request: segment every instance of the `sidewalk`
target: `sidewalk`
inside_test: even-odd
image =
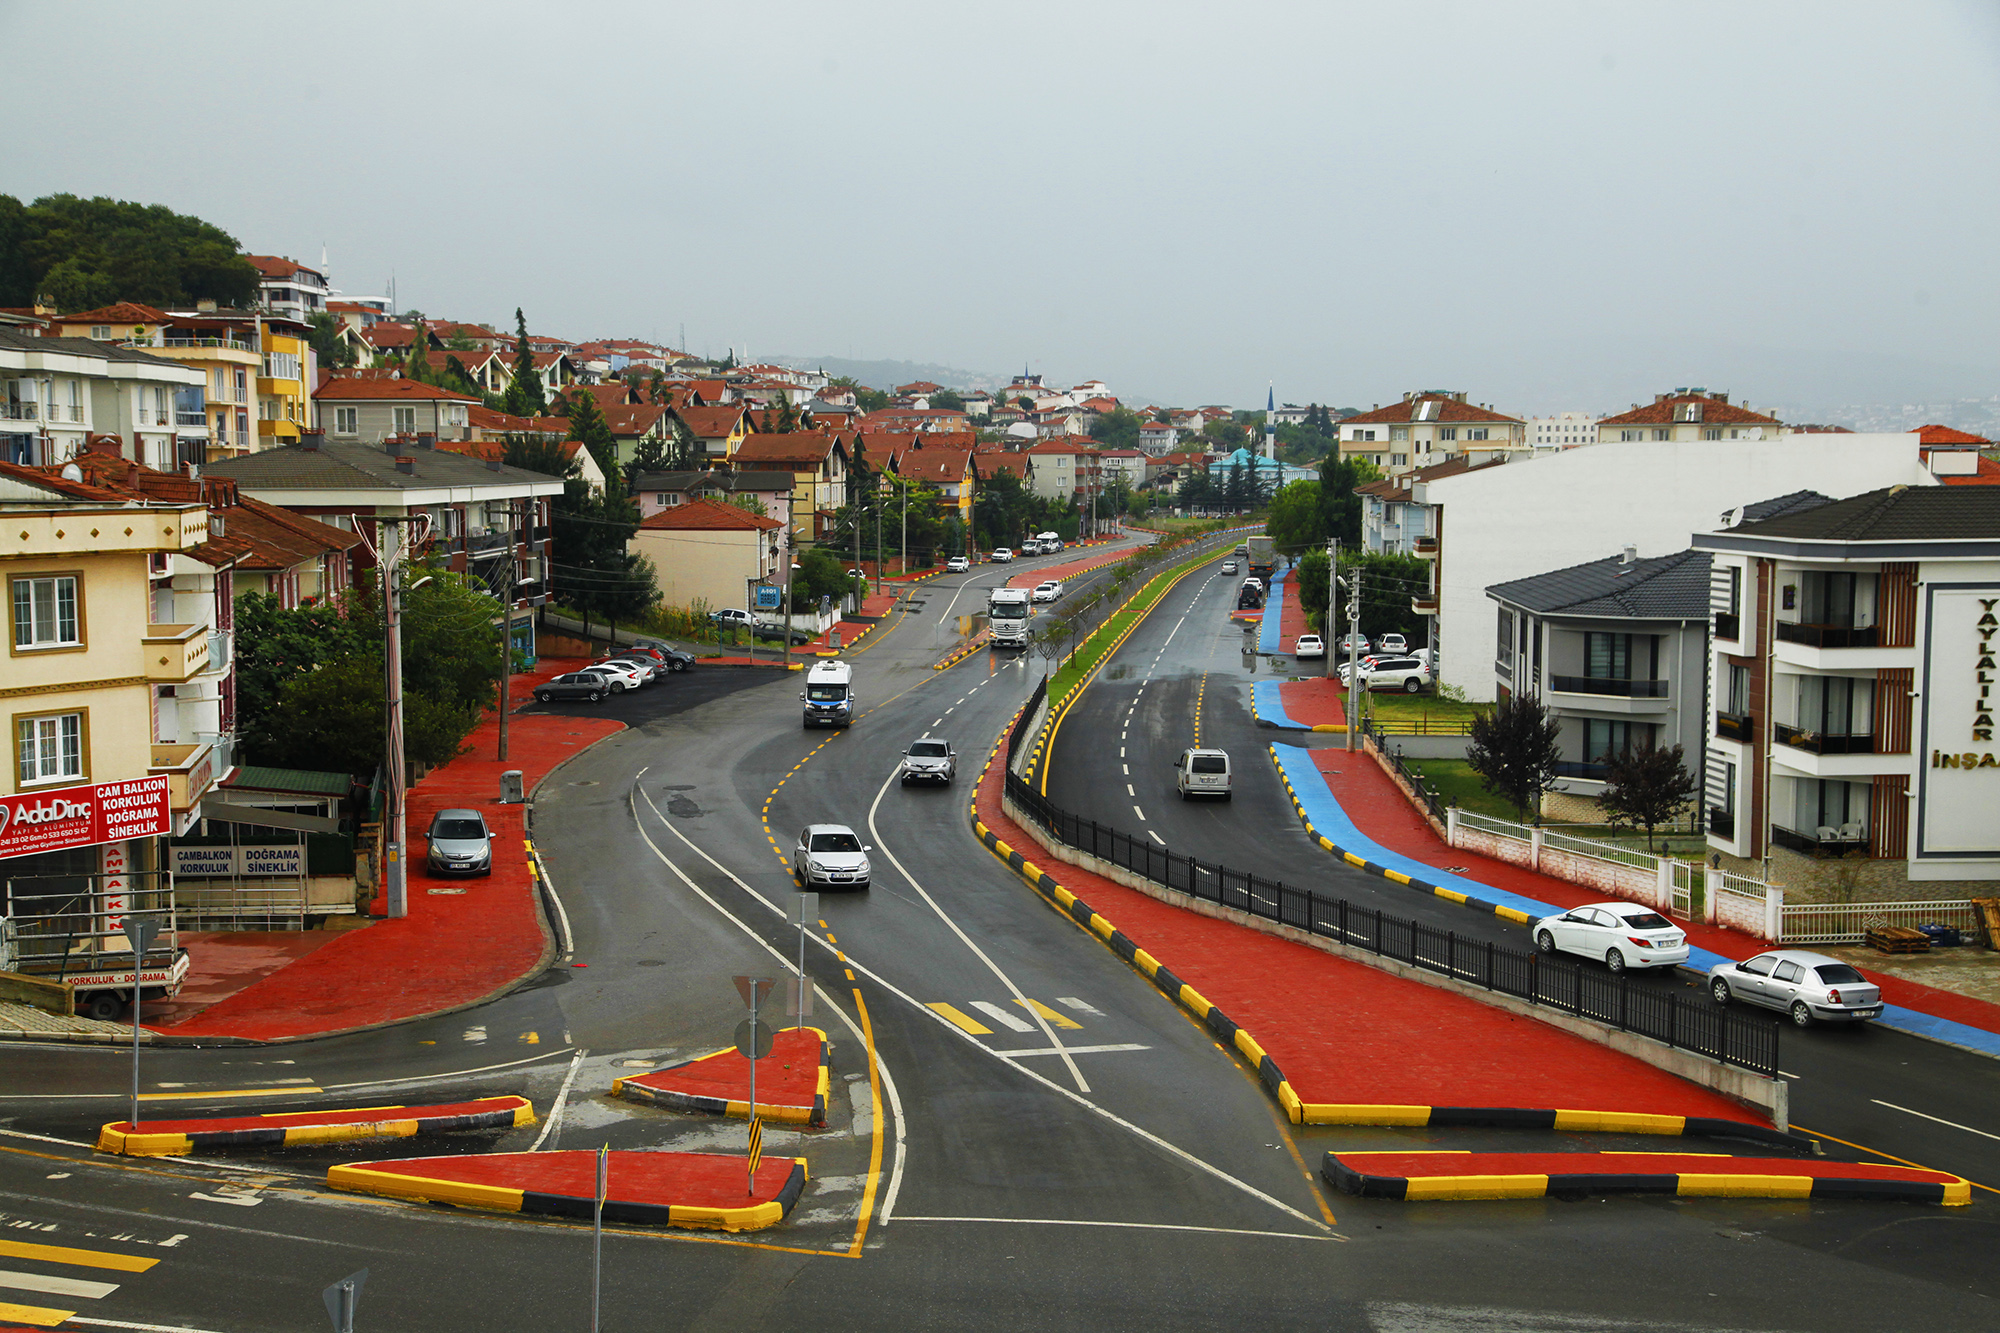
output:
[[[1336,679],[1315,676],[1296,681],[1261,680],[1253,685],[1252,700],[1253,719],[1261,726],[1287,730],[1333,732],[1344,733],[1346,729],[1345,690]]]
[[[498,803],[501,771],[520,768],[529,793],[558,764],[623,726],[613,721],[562,715],[516,715],[509,718],[509,761],[496,760],[498,714],[491,714],[468,736],[466,753],[430,773],[410,790],[407,806],[408,916],[328,934],[324,942],[272,971],[271,949],[238,948],[232,961],[203,957],[225,951],[192,949],[194,996],[219,995],[212,1004],[147,1025],[179,1039],[229,1037],[268,1041],[308,1038],[401,1021],[470,1005],[503,992],[534,971],[552,946],[542,921],[525,853],[525,806]],[[478,808],[497,834],[491,876],[445,880],[430,877],[426,865],[423,832],[437,809]],[[581,665],[576,661],[544,659],[535,673],[514,676],[510,695],[517,704],[528,698],[533,685]],[[242,966],[232,990],[224,965]]]
[[[1604,893],[1446,844],[1371,756],[1338,748],[1304,750],[1284,744],[1274,748],[1301,804],[1320,832],[1347,850],[1372,860],[1365,846],[1346,847],[1336,829],[1345,822],[1365,840],[1418,865],[1428,880],[1535,917],[1604,899]],[[1988,1054],[2000,1055],[2000,1005],[1863,968],[1870,982],[1880,986],[1887,1009],[1880,1023]],[[1693,948],[1687,967],[1702,972],[1721,960],[1745,958],[1773,946],[1748,934],[1699,922],[1682,922]],[[1331,811],[1313,809],[1314,798],[1334,806]],[[1321,789],[1315,794],[1308,779],[1316,773]]]
[[[1002,845],[992,848],[1073,917],[1246,1056],[1292,1117],[1311,1123],[1405,1124],[1497,1124],[1680,1134],[1744,1128],[1768,1141],[1781,1138],[1764,1117],[1740,1103],[1554,1026],[1343,958],[1306,944],[1177,906],[1051,858],[1003,811],[1004,760],[996,756],[979,781],[974,807],[977,820]],[[1049,878],[1082,902],[1068,908]]]

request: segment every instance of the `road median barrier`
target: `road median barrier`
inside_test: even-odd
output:
[[[380,1138],[405,1138],[471,1130],[512,1128],[536,1123],[530,1101],[515,1095],[448,1104],[421,1106],[385,1106],[212,1118],[109,1123],[101,1127],[97,1151],[133,1156],[182,1155],[225,1148],[259,1146],[283,1146]]]
[[[1885,1200],[1962,1206],[1970,1202],[1970,1182],[1949,1173],[1901,1166],[1782,1158],[1747,1158],[1707,1154],[1630,1152],[1580,1153],[1481,1153],[1450,1151],[1327,1152],[1322,1162],[1321,1177],[1337,1190],[1362,1197],[1399,1200],[1484,1200],[1644,1193],[1676,1196],[1830,1200]]]
[[[742,1118],[749,1117],[749,1061],[733,1046],[645,1074],[615,1079],[611,1091],[614,1096],[688,1112]],[[776,1030],[770,1055],[759,1060],[757,1114],[761,1120],[821,1126],[826,1125],[829,1086],[828,1043],[824,1030],[804,1027]]]
[[[607,1192],[602,1214],[605,1222],[677,1226],[734,1232],[763,1229],[784,1219],[799,1199],[807,1179],[806,1159],[765,1155],[751,1182],[744,1156],[678,1152],[614,1151],[607,1154]],[[583,1220],[593,1217],[598,1153],[592,1149],[390,1160],[334,1166],[327,1173],[330,1188],[419,1202]]]

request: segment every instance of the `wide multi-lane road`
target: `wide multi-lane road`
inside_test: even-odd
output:
[[[846,822],[873,848],[869,892],[823,896],[805,942],[818,1025],[831,1036],[835,1093],[827,1130],[768,1132],[765,1151],[807,1156],[814,1179],[787,1225],[740,1238],[612,1232],[604,1245],[605,1323],[669,1326],[1160,1330],[1255,1326],[1371,1329],[1990,1326],[1990,1211],[1687,1201],[1401,1205],[1333,1196],[1310,1173],[1329,1136],[1286,1126],[1248,1071],[1101,944],[1049,908],[971,838],[965,814],[971,780],[1044,666],[1039,658],[983,651],[935,672],[956,617],[996,582],[1059,557],[933,580],[852,653],[863,716],[843,733],[803,731],[796,676],[702,670],[616,704],[630,727],[556,771],[536,795],[533,830],[563,902],[575,949],[534,984],[474,1011],[322,1043],[148,1054],[147,1091],[180,1095],[175,1110],[524,1091],[544,1118],[535,1128],[451,1142],[459,1150],[613,1146],[741,1151],[743,1125],[622,1104],[605,1095],[616,1074],[725,1045],[741,1012],[732,975],[783,976],[798,957],[789,851],[804,823]],[[328,1161],[444,1151],[436,1140],[242,1156],[229,1164],[100,1162],[78,1145],[116,1109],[126,1067],[115,1052],[7,1048],[0,1069],[0,1219],[41,1244],[158,1258],[130,1276],[6,1250],[0,1267],[69,1287],[63,1307],[120,1327],[250,1331],[312,1326],[324,1285],[366,1265],[363,1327],[540,1328],[587,1318],[588,1230],[330,1195],[316,1183]],[[1242,715],[1247,674],[1211,565],[1170,594],[1071,713],[1057,742],[1053,796],[1075,775],[1106,821],[1165,839],[1270,871],[1302,841]],[[1238,754],[1238,799],[1223,808],[1172,803],[1166,763],[1190,733],[1198,702],[1203,739]],[[905,791],[894,779],[903,747],[923,733],[950,737],[962,755],[958,789]],[[1425,1142],[1421,1132],[1361,1131],[1355,1142]]]

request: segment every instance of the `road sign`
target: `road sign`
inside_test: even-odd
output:
[[[323,1298],[336,1333],[353,1333],[355,1312],[361,1290],[370,1272],[365,1267],[323,1290]]]
[[[787,982],[786,1008],[783,1016],[788,1019],[803,1021],[813,1016],[813,986],[809,979],[789,978]]]
[[[755,610],[779,610],[782,605],[782,588],[776,585],[758,585],[755,590]]]
[[[760,1007],[763,1001],[768,998],[776,983],[773,979],[739,975],[732,978],[745,1005],[753,1008]]]
[[[816,924],[819,919],[819,894],[815,892],[803,892],[795,895],[791,925],[805,927]]]
[[[132,947],[135,954],[135,962],[142,959],[162,926],[157,916],[133,913],[125,917],[122,932]]]
[[[774,1040],[775,1030],[769,1020],[758,1017],[743,1020],[735,1027],[734,1038],[736,1049],[748,1059],[763,1059],[770,1054]]]
[[[749,1135],[748,1168],[753,1180],[761,1160],[763,1131],[761,1120],[753,1116],[750,1123]]]

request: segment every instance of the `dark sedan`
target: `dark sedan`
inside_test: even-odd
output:
[[[535,687],[535,698],[542,703],[564,700],[582,699],[594,703],[600,701],[614,692],[611,681],[600,673],[584,671],[560,675]]]

